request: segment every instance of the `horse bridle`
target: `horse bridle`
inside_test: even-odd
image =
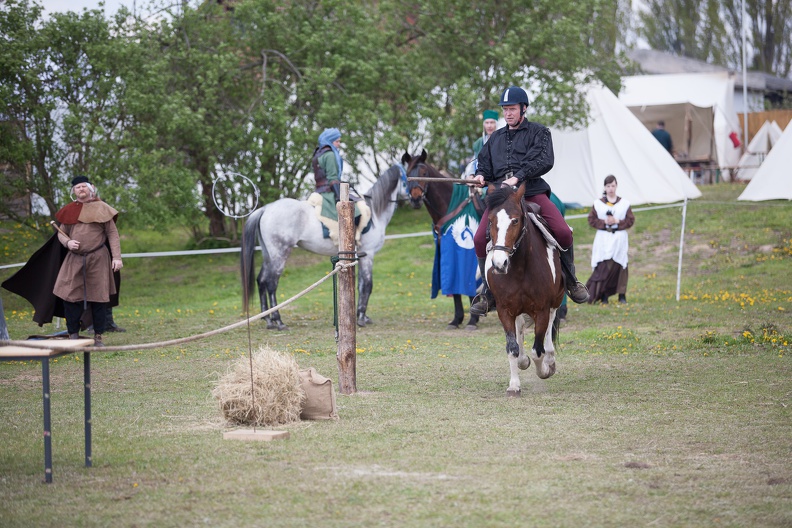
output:
[[[421,199],[425,201],[426,189],[428,186],[429,182],[425,182],[426,184],[426,188],[419,182],[412,181],[408,183],[414,188],[417,188],[421,190]],[[427,166],[423,163],[419,163],[414,166],[407,175],[409,179],[409,177],[413,177],[417,176],[414,173],[419,170],[422,166],[425,167]]]
[[[426,196],[430,182],[418,182],[413,181],[408,183],[412,184],[412,188],[418,188],[421,192],[421,200],[425,205],[429,209],[430,209],[440,216],[442,216],[443,212],[436,209],[428,200]],[[419,163],[408,173],[408,177],[412,177],[413,173],[417,171],[422,167],[426,168],[426,164],[423,163]],[[426,185],[421,185],[423,183]]]
[[[521,201],[521,205],[523,221],[523,224],[520,235],[511,248],[505,246],[495,245],[490,249],[493,251],[498,250],[506,252],[509,257],[513,256],[513,255],[519,247],[526,234],[527,230],[527,222],[528,224],[527,212],[525,206]]]

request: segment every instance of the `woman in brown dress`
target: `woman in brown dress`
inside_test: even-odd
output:
[[[628,235],[626,231],[634,224],[635,219],[628,201],[617,195],[617,179],[611,174],[604,179],[604,192],[602,198],[595,202],[588,216],[588,225],[598,230],[593,241],[591,266],[594,270],[586,285],[589,292],[589,303],[600,301],[604,304],[608,304],[608,297],[618,293],[620,303],[626,303],[626,291],[628,279]]]

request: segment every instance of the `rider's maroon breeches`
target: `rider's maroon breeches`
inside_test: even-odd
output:
[[[566,249],[572,246],[573,240],[572,231],[555,205],[544,193],[526,198],[527,200],[538,204],[541,208],[542,217],[546,220],[552,233],[562,248]],[[484,212],[478,229],[474,236],[474,244],[477,258],[486,258],[486,233],[488,226],[489,207]]]

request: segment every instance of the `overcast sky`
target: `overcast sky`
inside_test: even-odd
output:
[[[98,9],[100,0],[39,0],[46,13],[72,11],[81,12],[84,8],[91,9]],[[131,10],[135,0],[103,0],[105,14],[112,15],[124,4]],[[139,0],[137,4],[143,4]]]

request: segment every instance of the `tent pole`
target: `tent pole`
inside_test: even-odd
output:
[[[744,150],[747,150],[749,138],[748,137],[748,111],[749,113],[747,94],[747,66],[746,25],[746,20],[745,0],[742,0],[741,24],[742,34],[742,58],[743,92],[744,116],[743,123],[744,127],[744,141],[743,139]]]
[[[686,216],[687,204],[688,200],[685,196],[682,212],[682,224],[681,228],[679,249],[678,266],[677,278],[676,299],[677,303],[680,299],[681,278],[682,260],[684,245],[684,237],[686,221]]]

